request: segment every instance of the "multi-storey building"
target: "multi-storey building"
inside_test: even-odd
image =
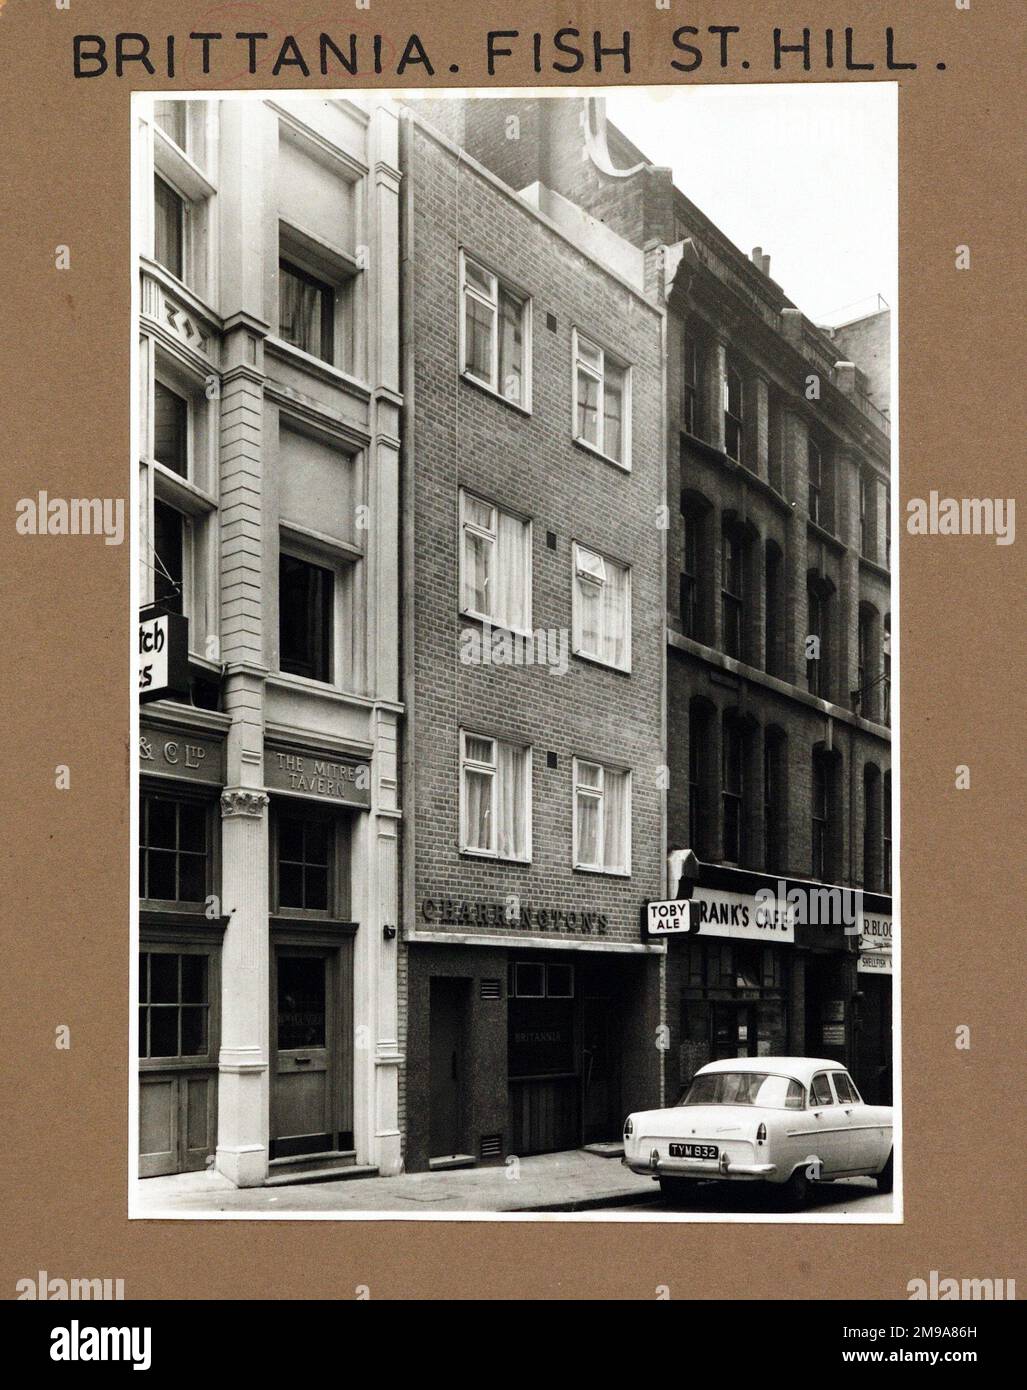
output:
[[[139,101],[138,123],[140,602],[168,642],[186,632],[183,671],[146,690],[140,721],[139,1168],[144,1175],[215,1165],[236,1183],[479,1162],[617,1139],[624,1112],[661,1103],[711,1057],[791,1051],[845,1059],[870,1099],[888,1099],[890,1080],[889,450],[887,313],[828,330],[810,324],[773,281],[761,250],[744,257],[660,170],[606,122],[599,100],[559,98]],[[670,893],[695,900],[699,932],[654,944],[639,926],[645,904]]]
[[[664,312],[646,295],[646,253],[572,207],[537,179],[511,186],[467,154],[469,129],[490,103],[412,102],[404,116],[404,305],[406,348],[403,511],[405,534],[404,700],[407,706],[404,941],[406,1165],[413,1169],[616,1141],[625,1108],[659,1102],[662,947],[641,940],[639,908],[663,889],[664,438],[663,395]]]
[[[745,257],[686,196],[606,119],[597,99],[502,98],[477,103],[463,135],[469,152],[518,190],[542,183],[567,227],[584,213],[643,252],[656,267],[646,288],[667,313],[666,414],[670,523],[667,541],[668,848],[672,853],[672,890],[681,879],[703,914],[698,936],[671,943],[666,998],[668,1092],[676,1092],[700,1064],[715,1057],[789,1051],[842,1058],[853,1067],[868,1099],[890,1099],[891,1015],[890,972],[891,888],[889,428],[887,311],[830,331],[812,325],[772,279],[762,250]],[[788,914],[758,911],[761,889],[796,905]],[[862,889],[863,922],[857,922],[859,899],[830,888]]]
[[[387,102],[283,99],[138,102],[137,111],[140,583],[142,603],[188,624],[188,668],[182,681],[142,709],[140,724],[139,1169],[144,1175],[215,1166],[240,1186],[287,1174],[313,1152],[340,1166],[399,1169],[397,969],[399,797],[398,536],[400,375],[398,119]]]

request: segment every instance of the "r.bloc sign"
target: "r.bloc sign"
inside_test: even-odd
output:
[[[148,609],[141,612],[138,631],[138,689],[141,702],[159,699],[174,693],[184,693],[188,688],[188,620],[181,615]]]

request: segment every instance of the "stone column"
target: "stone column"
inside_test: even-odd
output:
[[[261,1185],[267,1175],[269,1120],[268,1053],[269,1042],[268,873],[267,794],[238,784],[226,788],[221,799],[222,823],[222,907],[229,920],[225,934],[221,965],[223,985],[219,1079],[217,1169],[240,1187]]]
[[[218,1170],[240,1186],[260,1185],[267,1175],[269,1132],[269,926],[268,799],[263,783],[266,582],[263,551],[266,492],[264,462],[263,343],[268,327],[265,317],[265,246],[275,246],[273,223],[269,228],[267,156],[277,139],[277,120],[261,106],[257,114],[242,102],[220,103],[219,211],[222,237],[221,308],[225,324],[222,346],[219,451],[220,507],[220,638],[224,675],[221,700],[231,720],[227,743],[226,785],[222,798],[222,903],[227,920],[221,966],[222,1039],[219,1059]]]

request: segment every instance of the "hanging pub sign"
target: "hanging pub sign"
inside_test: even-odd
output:
[[[141,610],[138,627],[138,690],[141,703],[179,694],[186,694],[189,689],[188,660],[188,620],[182,615],[168,612],[152,607]]]

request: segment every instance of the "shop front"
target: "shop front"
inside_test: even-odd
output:
[[[512,936],[456,941],[453,933],[416,932],[408,944],[408,1058],[426,1058],[427,1066],[411,1061],[407,1079],[407,1169],[503,1161],[509,1155],[525,1156],[574,1149],[586,1144],[618,1142],[624,1113],[659,1103],[659,970],[662,947],[576,941],[565,914],[547,913],[555,940]],[[461,907],[429,900],[421,905],[422,920],[458,916]]]
[[[668,1015],[678,1020],[676,1068],[668,1058],[667,1095],[677,1094],[706,1062],[736,1057],[799,1055],[832,1058],[849,1068],[867,1102],[890,1103],[891,1079],[890,899],[807,880],[779,880],[768,875],[696,862],[694,881],[683,886],[694,905],[690,931],[668,935]]]
[[[220,905],[220,797],[224,774],[224,734],[219,716],[192,711],[190,721],[144,719],[140,724],[138,1029],[139,1115],[139,1174],[143,1177],[205,1169],[216,1148],[221,958],[225,922]]]
[[[867,1103],[891,1104],[893,1096],[892,1067],[893,1043],[892,957],[893,927],[890,898],[866,895],[857,963],[857,1000],[854,1080]]]
[[[708,1062],[736,1057],[752,1057],[787,1053],[792,1045],[795,990],[803,972],[796,964],[796,922],[785,909],[770,910],[756,896],[755,876],[700,864],[702,876],[691,892],[695,907],[693,932],[670,941],[670,1000],[676,997],[679,1026],[678,1076],[669,1075],[668,1097],[689,1084],[696,1071]]]

